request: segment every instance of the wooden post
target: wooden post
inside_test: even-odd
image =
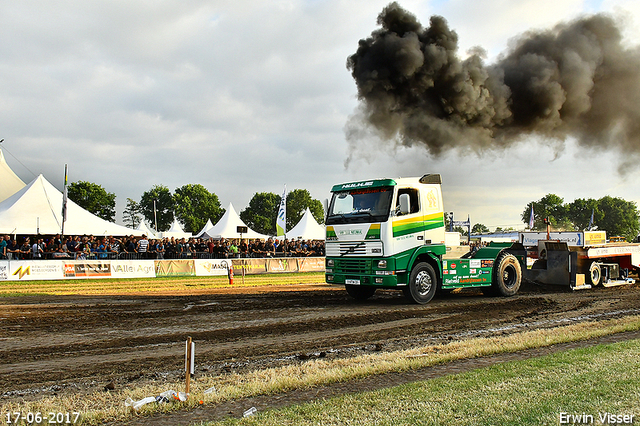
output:
[[[190,380],[191,372],[193,368],[192,363],[193,351],[192,338],[188,337],[186,344],[185,364],[185,368],[186,386],[185,393],[188,395],[190,392]]]

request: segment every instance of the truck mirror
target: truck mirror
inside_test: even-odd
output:
[[[399,208],[399,213],[402,215],[408,214],[410,211],[410,198],[409,194],[404,193],[406,194],[400,194],[398,199],[400,210]]]

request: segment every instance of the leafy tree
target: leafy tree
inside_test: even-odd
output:
[[[282,197],[273,193],[263,192],[254,194],[248,206],[240,213],[240,217],[245,223],[249,227],[257,232],[269,235],[276,235],[276,220],[281,198]]]
[[[291,229],[299,222],[307,208],[309,208],[314,218],[318,223],[323,224],[324,222],[324,210],[321,202],[316,199],[312,199],[308,190],[296,189],[287,194],[286,206],[287,212],[287,229]]]
[[[530,202],[522,213],[521,218],[524,223],[528,224],[531,212],[532,204],[534,211],[534,223],[533,230],[546,230],[546,225],[543,219],[548,218],[553,229],[560,230],[574,230],[573,224],[568,220],[567,211],[567,207],[563,204],[564,199],[554,194],[548,194],[536,202]]]
[[[123,212],[123,220],[125,225],[133,229],[137,228],[141,221],[140,215],[141,211],[139,203],[132,199],[127,197],[127,203],[126,207]]]
[[[567,208],[569,220],[574,224],[575,229],[582,230],[586,230],[588,227],[591,219],[592,211],[594,218],[594,224],[602,222],[602,215],[598,208],[598,201],[594,199],[577,199],[570,203]]]
[[[606,230],[609,237],[614,236],[623,236],[629,241],[634,241],[640,230],[639,215],[636,203],[627,201],[609,196],[606,196],[598,200],[598,207],[596,212],[601,213],[596,222],[594,218],[594,223],[597,223],[599,230]]]
[[[67,189],[69,198],[81,207],[90,212],[110,222],[114,222],[115,212],[115,202],[116,194],[108,192],[100,185],[84,181],[79,181],[70,184]]]
[[[200,231],[209,219],[215,223],[222,217],[225,211],[221,206],[217,195],[210,192],[201,184],[188,184],[176,189],[173,197],[175,208],[175,214],[179,222],[183,225],[183,229],[187,232],[195,233]]]
[[[472,234],[485,234],[489,232],[489,228],[482,224],[478,223],[476,224],[474,224],[472,228]]]
[[[154,185],[151,189],[143,193],[139,204],[141,212],[144,217],[149,223],[154,224],[157,216],[157,227],[156,231],[165,231],[169,230],[174,219],[174,215],[173,211],[175,206],[174,200],[170,190],[166,186],[160,185]],[[155,206],[156,215],[154,217],[154,200],[156,201]]]
[[[457,232],[464,236],[467,236],[468,234],[468,228],[466,227],[457,226],[452,230],[455,232]]]

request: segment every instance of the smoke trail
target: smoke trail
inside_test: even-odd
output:
[[[582,147],[615,149],[634,158],[640,154],[640,51],[625,49],[621,44],[621,34],[613,19],[605,15],[595,15],[557,26],[549,31],[524,33],[495,64],[487,66],[483,61],[483,53],[479,48],[463,61],[457,56],[458,38],[442,17],[432,16],[428,27],[423,27],[417,19],[394,2],[388,5],[377,18],[381,28],[359,42],[358,51],[347,59],[347,66],[356,82],[360,106],[345,128],[352,152],[348,163],[363,132],[372,131],[380,138],[408,145],[423,144],[431,155],[437,156],[452,149],[481,151],[508,148],[525,136],[534,134],[560,142],[573,135]]]

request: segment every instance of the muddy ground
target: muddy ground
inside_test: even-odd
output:
[[[557,287],[525,286],[517,296],[510,298],[486,297],[476,290],[437,297],[425,306],[409,304],[398,291],[380,291],[367,302],[355,302],[341,288],[318,284],[310,285],[232,289],[214,289],[195,295],[112,296],[106,297],[60,296],[9,297],[0,299],[0,396],[3,402],[31,400],[54,394],[85,393],[103,389],[107,385],[117,388],[126,385],[178,379],[184,364],[184,342],[189,335],[196,343],[196,374],[213,374],[292,363],[319,356],[335,357],[357,355],[369,351],[394,350],[444,341],[550,327],[585,321],[594,321],[640,314],[640,285],[593,289],[574,292]]]

